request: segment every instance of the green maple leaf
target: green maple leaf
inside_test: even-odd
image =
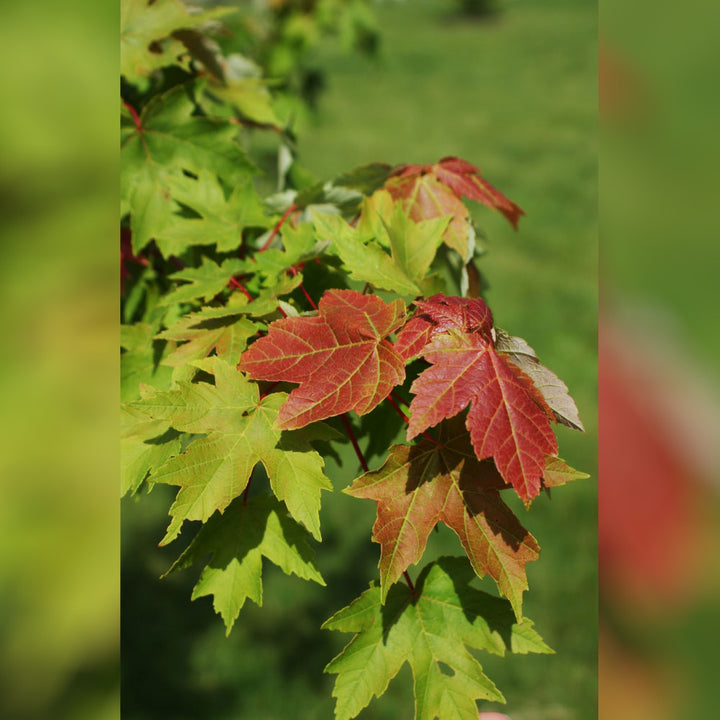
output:
[[[246,316],[258,318],[274,313],[278,309],[279,296],[291,292],[300,284],[302,277],[299,273],[296,277],[284,277],[275,286],[262,290],[254,302],[249,302],[246,296],[238,292],[232,294],[225,306],[205,307],[198,311],[182,317],[170,327],[156,335],[157,339],[181,344],[170,350],[162,360],[162,364],[174,368],[172,379],[176,381],[188,380],[196,373],[196,363],[214,351],[231,364],[236,364],[247,345],[248,339],[257,333],[259,326]],[[225,280],[232,274],[232,269],[239,260],[231,260],[221,265],[229,272]],[[186,291],[180,286],[176,292],[193,294],[195,285],[190,285]],[[214,282],[215,269],[208,270],[208,282]],[[225,270],[220,269],[216,278],[219,283]],[[179,273],[187,277],[187,269]]]
[[[443,237],[450,220],[449,216],[416,222],[410,219],[398,202],[387,220],[380,216],[386,232],[394,261],[415,283],[421,286],[439,247],[443,241]]]
[[[190,379],[195,373],[194,362],[206,357],[214,351],[229,363],[236,364],[247,345],[247,340],[257,333],[258,328],[256,324],[244,317],[230,316],[214,320],[206,320],[190,315],[182,318],[170,328],[158,334],[158,338],[183,343],[162,359],[162,364],[174,368],[172,378],[176,381]]]
[[[342,261],[353,280],[369,283],[376,287],[402,294],[415,296],[421,293],[420,288],[405,272],[398,262],[385,251],[381,245],[377,243],[369,236],[354,228],[339,216],[325,213],[313,212],[313,222],[319,239],[331,241],[327,251],[337,255]]]
[[[302,222],[295,226],[286,223],[283,227],[281,235],[284,251],[277,248],[271,248],[254,256],[254,270],[263,275],[270,281],[276,281],[285,271],[299,263],[318,257],[325,248],[327,244],[320,243],[316,240],[313,225],[308,222]]]
[[[221,512],[245,490],[255,465],[260,461],[267,472],[273,492],[283,501],[294,518],[305,526],[317,539],[321,540],[319,514],[322,490],[333,488],[323,473],[324,461],[309,445],[310,439],[327,439],[327,431],[320,428],[317,435],[282,433],[273,426],[279,410],[287,398],[285,393],[275,393],[260,400],[257,386],[222,359],[215,358],[204,365],[215,373],[215,385],[204,383],[178,383],[177,389],[162,392],[131,404],[154,420],[164,420],[175,430],[192,433],[209,433],[204,437],[193,441],[182,454],[176,455],[151,473],[149,481],[177,485],[181,488],[170,510],[172,519],[162,544],[170,543],[180,531],[184,520],[207,520],[217,509]]]
[[[203,257],[200,266],[195,268],[191,267],[184,268],[169,275],[170,279],[186,281],[173,291],[162,297],[158,304],[163,305],[169,305],[186,302],[201,298],[207,301],[211,300],[219,293],[226,288],[231,277],[248,269],[249,263],[236,258],[229,258],[219,265],[208,257]]]
[[[479,578],[488,573],[496,582],[499,589],[510,601],[518,619],[522,617],[522,592],[528,588],[525,565],[537,559],[540,549],[535,539],[521,524],[499,495],[506,485],[492,462],[477,460],[462,417],[456,417],[440,425],[438,443],[424,437],[416,446],[398,445],[391,447],[388,459],[379,470],[362,475],[345,492],[356,497],[371,499],[377,501],[378,515],[372,538],[381,545],[380,571],[381,599],[385,599],[391,586],[408,567],[421,559],[430,533],[440,520],[456,532]]]
[[[333,692],[336,701],[335,720],[348,720],[356,716],[376,696],[381,696],[405,662],[409,663],[413,672],[416,720],[452,719],[461,720],[478,720],[477,699],[504,702],[504,696],[483,672],[482,667],[468,647],[504,656],[506,649],[514,653],[553,653],[534,630],[531,620],[525,619],[518,623],[508,602],[469,587],[475,573],[464,558],[441,558],[423,569],[413,590],[403,585],[393,586],[383,606],[379,587],[373,586],[352,603],[324,623],[323,629],[357,633],[343,652],[329,663],[324,671],[338,675]]]
[[[185,176],[176,178],[173,183],[173,199],[197,210],[203,216],[197,219],[175,218],[164,228],[156,239],[157,244],[164,255],[180,255],[189,247],[195,245],[215,245],[218,252],[229,252],[239,247],[242,240],[242,231],[247,227],[265,227],[272,221],[265,213],[249,176],[236,183],[227,201],[223,190],[214,173],[203,169],[196,180]]]
[[[235,141],[237,129],[225,120],[192,116],[195,107],[184,86],[177,86],[165,93],[154,97],[141,112],[138,127],[128,113],[122,115],[121,196],[125,209],[130,212],[134,254],[140,252],[151,239],[162,235],[167,228],[183,222],[177,213],[182,209],[175,195],[188,199],[188,171],[195,176],[197,199],[189,205],[201,215],[203,210],[201,199],[209,194],[207,171],[215,174],[232,186],[242,183],[254,169],[244,152]]]
[[[191,14],[181,0],[156,0],[150,5],[147,0],[121,0],[120,11],[121,73],[128,82],[135,84],[144,89],[147,84],[147,76],[156,69],[171,64],[188,65],[178,61],[177,56],[185,52],[183,44],[170,36],[177,30],[195,28],[212,19],[218,18],[236,11],[234,8],[216,8],[204,12]]]
[[[214,610],[222,616],[228,635],[247,598],[262,606],[262,557],[267,558],[285,572],[324,586],[325,582],[313,561],[314,553],[306,541],[307,532],[290,518],[276,499],[266,495],[252,498],[246,504],[237,499],[223,514],[215,513],[198,533],[189,546],[171,567],[166,574],[182,569],[212,554],[192,592],[192,600],[212,594]]]

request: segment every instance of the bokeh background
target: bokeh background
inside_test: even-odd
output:
[[[487,296],[506,328],[526,337],[575,394],[589,433],[560,437],[567,461],[593,474],[593,480],[560,489],[545,509],[538,503],[526,520],[544,548],[531,572],[527,611],[559,655],[544,659],[540,685],[530,658],[514,658],[497,668],[486,665],[508,696],[511,717],[594,718],[594,647],[597,641],[596,542],[592,529],[595,481],[599,477],[601,569],[600,715],[604,718],[702,718],[714,716],[720,596],[718,558],[718,437],[716,196],[718,157],[717,31],[713,8],[702,0],[600,2],[601,52],[600,175],[602,298],[600,475],[594,470],[594,381],[582,364],[592,364],[596,289],[595,140],[596,7],[593,2],[500,2],[502,12],[484,22],[453,21],[441,4],[415,1],[378,4],[384,41],[380,65],[356,62],[330,48],[317,55],[330,61],[327,90],[319,97],[317,123],[301,138],[302,160],[327,175],[368,159],[424,162],[452,152],[466,157],[527,211],[517,234],[480,209],[476,218],[488,235],[482,269],[492,285]],[[119,716],[119,638],[120,514],[117,499],[117,193],[117,6],[69,0],[7,6],[0,29],[4,105],[0,113],[1,198],[0,291],[3,339],[0,349],[2,452],[0,459],[0,717],[114,718]],[[329,717],[326,680],[315,671],[336,651],[331,636],[312,652],[307,647],[326,611],[302,596],[304,585],[277,577],[263,612],[250,611],[227,643],[209,607],[189,602],[190,578],[158,582],[168,562],[154,553],[162,509],[145,503],[127,521],[125,603],[147,640],[136,700],[125,700],[132,717],[268,717],[291,699],[290,717]],[[365,540],[372,510],[357,503],[332,510],[342,527],[322,568],[340,587],[330,613],[373,576],[377,549]],[[407,702],[408,674],[395,681],[397,704]],[[201,697],[216,697],[216,707],[193,714]],[[332,125],[340,116],[354,131],[346,135]],[[177,710],[161,711],[142,692]],[[424,99],[401,107],[402,96]],[[411,74],[391,80],[400,66]]]
[[[717,640],[720,636],[720,576],[717,559],[720,546],[720,398],[717,367],[719,337],[717,280],[720,257],[715,217],[718,180],[720,97],[711,89],[716,83],[718,35],[716,13],[710,4],[696,0],[682,2],[602,2],[600,43],[601,199],[600,533],[600,717],[638,720],[712,717],[716,714]]]

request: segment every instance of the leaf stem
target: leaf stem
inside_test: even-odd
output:
[[[308,293],[303,284],[301,283],[299,286],[302,292],[309,303],[315,311],[318,311],[318,308],[316,304]],[[289,269],[293,277],[297,276],[298,272],[294,266],[291,266]]]
[[[402,410],[399,405],[400,402],[407,404],[392,391],[386,398],[385,398],[404,421],[404,422],[409,423],[409,418]],[[441,445],[439,441],[425,431],[420,434],[428,440],[437,445]]]
[[[409,423],[409,419],[399,406],[393,397],[391,392],[386,398],[386,399],[391,405],[402,419],[404,422]]]
[[[339,416],[341,420],[362,468],[365,472],[369,472],[369,468],[365,458],[359,446],[346,412]]]
[[[134,123],[138,131],[141,132],[143,130],[140,118],[137,112],[129,103],[122,99],[122,103],[125,107],[130,113],[132,117]]]
[[[249,302],[253,302],[254,299],[247,289],[245,288],[243,284],[238,281],[233,277],[231,277],[228,283],[237,288],[248,298]]]
[[[415,594],[416,590],[414,585],[407,571],[404,571],[403,574],[405,580],[412,594]]]
[[[287,219],[294,211],[298,209],[294,203],[288,207],[274,227],[271,233],[263,245],[258,251],[260,253],[267,250]]]

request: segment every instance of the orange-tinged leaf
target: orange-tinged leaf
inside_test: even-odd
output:
[[[388,395],[391,389],[404,381],[404,360],[385,337],[401,326],[405,318],[405,305],[400,299],[388,304],[378,297],[349,290],[330,290],[321,298],[316,316],[287,318],[270,323],[268,335],[256,341],[242,356],[239,367],[254,379],[300,383],[299,387],[292,391],[278,416],[277,427],[281,429],[300,428],[312,422],[353,410],[360,415],[370,412]]]
[[[418,562],[423,555],[429,534],[440,520],[457,534],[478,576],[489,574],[512,604],[517,616],[521,617],[522,592],[528,588],[524,565],[538,557],[539,547],[532,535],[525,530],[501,498],[499,491],[507,486],[491,461],[478,461],[460,417],[441,424],[438,444],[425,437],[417,446],[394,446],[387,461],[380,470],[362,475],[345,491],[354,496],[376,500],[378,511],[373,537],[381,546],[380,575],[383,601],[390,587],[408,567]]]
[[[447,157],[434,164],[422,165],[404,165],[396,168],[386,183],[385,188],[398,201],[413,220],[418,221],[449,215],[453,218],[444,235],[446,244],[458,251],[466,262],[472,255],[474,242],[471,227],[470,213],[462,201],[463,197],[478,201],[493,209],[500,211],[515,228],[523,212],[520,207],[497,190],[481,177],[479,169],[463,160],[453,157]]]

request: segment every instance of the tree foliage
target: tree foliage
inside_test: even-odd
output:
[[[373,539],[381,545],[379,581],[323,627],[356,635],[326,671],[335,675],[336,718],[352,718],[384,690],[406,660],[413,670],[417,719],[474,717],[479,699],[503,700],[469,648],[495,653],[551,652],[522,613],[522,595],[528,588],[525,564],[538,558],[540,547],[502,497],[514,491],[528,507],[541,490],[584,476],[560,460],[552,423],[583,429],[577,410],[563,382],[541,363],[528,343],[495,327],[490,307],[468,289],[468,274],[476,273],[475,232],[465,200],[476,201],[503,214],[515,228],[524,211],[492,186],[471,163],[451,156],[426,165],[366,165],[324,182],[311,180],[292,154],[293,132],[281,92],[269,91],[279,60],[266,48],[267,78],[258,66],[269,34],[245,39],[247,55],[226,55],[211,35],[226,9],[191,14],[179,0],[122,1],[122,307],[123,493],[140,495],[158,482],[178,487],[163,545],[189,532],[193,539],[168,571],[203,566],[191,598],[211,595],[229,634],[247,598],[262,606],[263,558],[296,577],[324,585],[312,545],[321,541],[321,492],[333,490],[321,452],[350,441],[366,473],[350,481],[344,492],[378,503]],[[381,404],[392,406],[408,423],[406,443],[391,445],[392,438],[372,437],[386,451],[384,464],[370,471],[347,414],[366,415]],[[322,24],[358,16],[362,2],[317,2],[311,15],[287,2],[276,3],[278,34],[296,38],[302,16]],[[441,521],[456,532],[467,558],[444,558],[425,566],[414,584],[407,571],[422,560],[431,530]],[[259,164],[253,156],[253,132],[277,138],[281,191],[265,197],[258,189]],[[469,582],[488,574],[503,598],[478,591]]]

